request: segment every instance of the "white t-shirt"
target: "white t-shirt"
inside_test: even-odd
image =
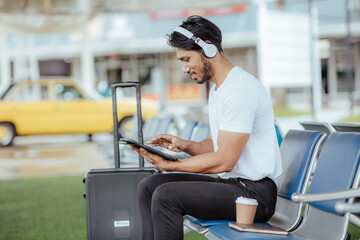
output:
[[[275,130],[273,110],[271,100],[266,90],[257,79],[239,67],[234,67],[230,72],[225,80],[216,91],[215,84],[211,87],[209,98],[209,120],[215,153],[218,149],[217,138],[219,130],[243,133],[249,133],[250,136],[241,156],[232,171],[217,174],[223,178],[235,178],[240,177],[256,181],[266,177],[270,178],[279,186],[282,173],[282,164]]]

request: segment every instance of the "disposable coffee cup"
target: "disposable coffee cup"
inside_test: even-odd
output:
[[[256,199],[247,198],[243,197],[238,197],[235,202],[236,204],[236,222],[242,224],[253,224],[253,223],[255,216],[258,203]]]

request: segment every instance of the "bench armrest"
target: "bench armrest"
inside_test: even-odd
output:
[[[341,191],[323,193],[311,194],[292,193],[291,199],[295,202],[314,202],[325,201],[336,200],[354,197],[360,197],[360,188],[355,188],[357,189],[349,189]]]

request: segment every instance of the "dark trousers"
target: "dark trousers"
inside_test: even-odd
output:
[[[139,191],[138,195],[139,205],[142,220],[141,239],[144,240],[178,240],[183,239],[183,216],[188,214],[195,217],[207,220],[213,219],[236,220],[236,207],[235,202],[236,198],[240,196],[257,199],[258,205],[255,220],[257,222],[267,222],[273,214],[275,210],[277,191],[276,185],[271,179],[267,178],[258,181],[254,181],[238,178],[224,179],[211,177],[206,175],[179,173],[169,173],[150,176],[142,180],[139,185]]]

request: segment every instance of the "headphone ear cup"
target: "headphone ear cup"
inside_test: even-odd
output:
[[[211,58],[215,57],[217,53],[217,49],[215,45],[211,44],[207,44],[204,46],[202,46],[204,53],[205,56],[209,58]]]
[[[183,28],[179,26],[177,27],[176,27],[174,31],[179,33],[185,36],[190,39],[191,39],[198,45],[202,48],[203,52],[203,53],[206,57],[211,58],[215,57],[217,53],[217,49],[215,45],[204,42],[201,38],[196,38],[193,33],[192,33],[186,29]]]

